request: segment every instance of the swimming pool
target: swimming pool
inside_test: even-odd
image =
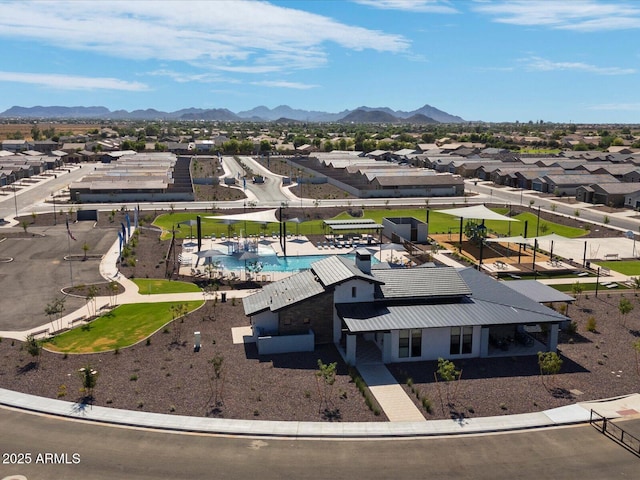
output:
[[[326,258],[331,255],[311,255],[280,257],[273,254],[271,255],[260,255],[258,259],[246,262],[247,267],[256,261],[262,264],[262,272],[296,272],[309,269],[312,263]],[[240,259],[236,256],[221,255],[212,257],[214,262],[219,261],[226,270],[245,270],[245,261]],[[344,254],[340,256],[351,260],[355,260],[355,254]],[[372,263],[380,263],[375,257],[372,257]]]

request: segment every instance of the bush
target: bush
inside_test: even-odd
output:
[[[597,330],[597,325],[596,320],[594,316],[590,316],[587,320],[586,326],[586,330],[590,332],[595,333]]]

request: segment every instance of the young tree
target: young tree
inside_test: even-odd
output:
[[[457,370],[455,365],[452,361],[441,358],[438,358],[438,366],[437,371],[433,374],[438,385],[443,412],[445,411],[444,406],[444,402],[440,393],[439,380],[444,381],[446,388],[446,395],[447,405],[451,408],[454,404],[457,390],[457,386],[462,374],[462,370]],[[456,388],[452,388],[453,382],[456,382]]]
[[[88,243],[86,242],[84,242],[82,246],[82,249],[84,253],[83,260],[84,261],[86,261],[87,257],[87,254],[90,249],[90,247]]]
[[[42,346],[40,342],[32,335],[28,335],[25,342],[25,346],[27,351],[35,360],[36,367],[40,366],[39,365],[39,360],[41,356]]]
[[[208,404],[213,400],[216,407],[222,404],[223,400],[223,392],[225,375],[224,364],[224,356],[217,354],[209,361],[213,368],[213,375],[209,377],[210,385],[211,395],[207,403]]]
[[[576,281],[573,285],[572,283],[571,290],[572,292],[576,298],[576,305],[578,302],[579,298],[581,294],[584,290],[584,286],[578,281]]]
[[[182,332],[182,325],[184,322],[183,316],[187,314],[187,308],[186,304],[182,303],[175,303],[170,308],[172,314],[173,332],[173,344],[179,344]]]
[[[96,315],[96,298],[98,290],[95,285],[89,285],[85,298],[88,314],[91,317]]]
[[[98,373],[90,364],[86,365],[78,370],[78,375],[81,381],[82,386],[82,390],[81,390],[84,394],[84,401],[93,400],[94,396],[93,395],[94,389],[97,383]]]
[[[60,298],[56,298],[45,307],[45,313],[49,318],[49,320],[52,325],[52,330],[61,330],[62,326],[61,322],[62,314],[65,309],[65,305],[66,297],[62,297]],[[54,319],[57,323],[57,326],[54,322]]]
[[[636,340],[632,345],[635,353],[636,363],[636,369],[639,376],[640,374],[640,340]]]
[[[117,296],[119,288],[119,284],[115,281],[111,281],[110,283],[109,281],[109,290],[110,302],[114,307],[117,301]]]
[[[618,309],[620,313],[621,317],[621,322],[623,326],[626,326],[626,318],[627,314],[631,312],[634,308],[630,301],[625,297],[621,297],[619,302]]]
[[[555,352],[538,352],[538,362],[543,386],[548,389],[548,387],[545,381],[545,376],[550,376],[550,380],[549,384],[552,385],[555,383],[555,375],[559,373],[563,362],[559,355]]]
[[[318,371],[315,372],[318,391],[321,402],[320,405],[320,410],[321,412],[324,405],[324,412],[330,411],[333,404],[333,387],[335,383],[336,377],[337,361],[329,364],[324,364],[321,359],[317,359]]]

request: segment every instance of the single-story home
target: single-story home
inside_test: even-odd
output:
[[[361,248],[356,251],[355,261],[339,256],[331,256],[312,264],[311,268],[269,285],[244,300],[245,313],[250,319],[259,355],[314,350],[316,344],[333,343],[342,350],[347,361],[354,366],[358,360],[358,345],[368,341],[377,347],[382,363],[432,360],[440,358],[459,359],[500,355],[532,355],[540,351],[556,351],[559,327],[568,318],[485,274],[470,268],[436,267],[392,268],[387,264],[371,265],[371,251]]]

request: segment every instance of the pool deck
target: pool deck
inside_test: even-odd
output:
[[[328,247],[320,248],[306,237],[301,235],[290,235],[286,241],[286,250],[289,257],[313,255],[336,255],[352,253],[355,247],[332,248]],[[187,276],[200,276],[205,275],[204,258],[198,260],[197,253],[197,239],[184,239],[182,247],[180,274]],[[228,239],[224,238],[206,238],[202,240],[201,252],[209,249],[227,253],[239,242],[242,243],[246,240],[240,237]],[[269,236],[245,239],[256,242],[261,246],[267,246],[273,249],[278,257],[282,257],[284,254],[278,239]],[[392,257],[406,262],[405,251],[387,250],[373,254],[379,261],[389,261]],[[277,272],[265,271],[258,274],[258,279],[265,281],[275,281],[289,276],[297,272]],[[213,278],[222,275],[227,278],[237,275],[241,279],[245,280],[245,272],[238,269],[232,271],[225,269],[212,273]],[[367,248],[375,248],[374,244]]]

